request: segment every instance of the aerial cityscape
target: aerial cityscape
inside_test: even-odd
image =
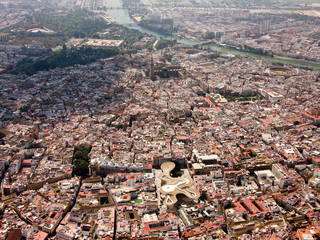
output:
[[[0,240],[179,240],[283,240],[320,240],[320,0],[0,0]]]

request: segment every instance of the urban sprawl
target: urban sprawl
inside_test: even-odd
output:
[[[93,239],[205,240],[222,239],[312,240],[320,238],[320,71],[309,68],[213,50],[200,44],[193,45],[159,38],[146,34],[129,41],[124,29],[114,24],[115,19],[111,15],[106,17],[109,9],[96,9],[92,6],[103,5],[102,1],[61,1],[57,8],[72,2],[72,8],[85,8],[89,11],[96,11],[108,24],[109,28],[89,36],[74,36],[53,51],[42,42],[41,36],[58,39],[57,31],[33,23],[29,25],[14,25],[33,11],[24,7],[24,1],[0,1],[0,70],[0,184],[0,239],[54,240]],[[241,10],[231,1],[218,1],[214,7],[203,9],[210,1],[177,1],[173,8],[156,0],[124,1],[132,16],[133,3],[147,13],[143,23],[150,27],[175,15],[174,22],[175,33],[189,39],[197,37],[206,42],[210,39],[216,44],[238,47],[245,45],[270,51],[268,55],[280,55],[316,65],[320,58],[319,16],[311,16],[314,21],[302,19],[287,18],[281,23],[284,13],[273,14],[269,11]],[[79,63],[64,67],[42,69],[31,74],[9,72],[28,58],[37,61],[48,54],[85,48],[96,49],[117,49],[118,53],[106,58],[100,58],[86,64]],[[277,11],[300,8],[309,13],[311,5],[282,5]],[[28,44],[18,43],[21,31],[33,40]],[[61,15],[68,9],[54,14]],[[164,40],[167,45],[159,47]],[[139,19],[136,13],[133,18]]]

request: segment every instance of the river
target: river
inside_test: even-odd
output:
[[[117,23],[124,26],[129,28],[138,30],[141,32],[149,34],[155,36],[159,38],[163,38],[166,37],[160,34],[156,33],[144,28],[140,27],[130,16],[127,9],[123,9],[122,2],[122,0],[104,0],[105,6],[108,8],[115,8],[113,9],[108,9],[108,13],[115,19]]]
[[[320,71],[320,63],[304,61],[305,60],[291,59],[284,59],[280,58],[261,55],[249,52],[246,52],[235,49],[233,49],[216,44],[212,44],[205,46],[212,50],[224,53],[229,54],[246,57],[250,57],[267,61],[274,63],[278,63],[295,66],[296,67],[307,67],[311,69]],[[113,9],[109,9],[108,12],[116,21],[119,24],[129,28],[138,30],[144,33],[155,36],[158,38],[164,38],[168,39],[169,37],[157,33],[141,27],[131,18],[127,10],[122,8],[122,0],[104,0],[105,6],[109,8],[115,8]],[[201,43],[193,40],[177,38],[173,38],[178,41],[177,42],[190,45],[198,44]]]

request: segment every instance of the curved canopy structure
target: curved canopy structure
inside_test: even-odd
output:
[[[170,172],[175,168],[175,163],[171,162],[164,162],[161,166],[162,174],[159,176],[162,184],[160,191],[162,194],[166,195],[165,201],[164,202],[169,208],[173,207],[176,202],[178,201],[176,195],[179,194],[183,194],[189,198],[193,200],[197,200],[200,196],[200,192],[194,187],[193,182],[193,181],[190,176],[186,176],[185,173],[183,176],[175,178],[170,176]]]

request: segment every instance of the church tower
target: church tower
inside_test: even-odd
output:
[[[150,74],[150,79],[153,81],[157,80],[156,79],[154,73],[154,66],[153,55],[151,54],[150,69],[149,76]]]

